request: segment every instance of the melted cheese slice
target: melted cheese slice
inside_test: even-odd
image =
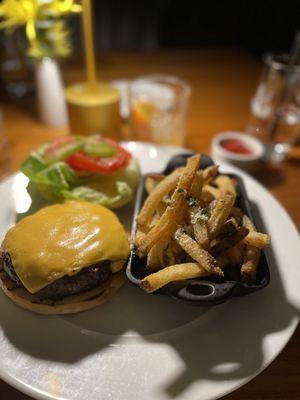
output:
[[[1,247],[10,254],[15,271],[27,290],[32,293],[36,292],[56,280],[66,275],[74,275],[84,268],[103,260],[126,260],[129,254],[129,245],[127,235],[115,214],[104,207],[86,202],[70,201],[65,203],[49,206],[22,220],[9,230]]]

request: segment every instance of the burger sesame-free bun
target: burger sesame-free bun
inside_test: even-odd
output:
[[[109,280],[100,286],[73,296],[69,296],[59,301],[53,301],[47,300],[40,301],[36,295],[29,293],[26,289],[16,287],[1,266],[0,277],[0,285],[4,292],[14,303],[23,308],[36,313],[43,314],[70,314],[85,311],[95,307],[109,300],[122,285],[125,281],[125,275],[123,271],[112,274]]]

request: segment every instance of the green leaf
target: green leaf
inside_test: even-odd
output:
[[[22,163],[20,168],[23,173],[31,179],[36,174],[46,168],[46,164],[39,155],[38,153],[31,153],[29,157]]]
[[[77,185],[82,184],[85,180],[77,175],[75,171],[68,166],[65,162],[58,162],[54,164],[47,166],[43,163],[43,170],[42,165],[34,162],[39,158],[33,158],[30,162],[30,156],[29,159],[23,164],[21,169],[24,174],[28,176],[31,181],[37,185],[40,191],[45,198],[49,200],[55,201],[59,201],[63,198],[61,194],[62,190],[71,188]]]
[[[115,195],[110,195],[106,193],[99,191],[89,187],[83,186],[77,187],[70,191],[64,190],[62,192],[63,197],[68,200],[83,200],[102,205],[109,208],[118,208],[126,204],[131,200],[133,195],[133,191],[127,183],[123,182],[116,182],[115,191]]]

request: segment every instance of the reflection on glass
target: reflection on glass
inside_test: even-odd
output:
[[[187,111],[191,89],[187,83],[175,77],[164,75],[150,75],[138,79],[132,82],[129,93],[130,109],[130,122],[131,138],[135,140],[180,146],[184,146],[185,142],[186,119]]]

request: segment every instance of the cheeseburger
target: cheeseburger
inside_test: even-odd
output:
[[[1,253],[0,284],[6,295],[17,304],[22,307],[38,313],[49,314],[75,313],[92,308],[107,300],[124,283],[124,275],[122,269],[129,255],[129,245],[127,235],[115,214],[102,206],[86,202],[69,201],[63,204],[58,204],[46,207],[19,222],[7,232],[1,247]]]

